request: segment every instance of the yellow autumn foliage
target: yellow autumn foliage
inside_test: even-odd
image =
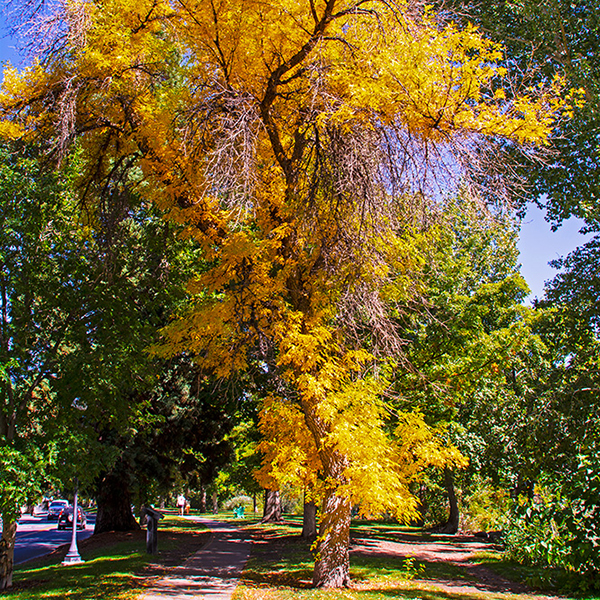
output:
[[[401,413],[395,416],[396,426],[390,431],[386,424],[390,419],[390,409],[382,399],[387,382],[384,377],[374,377],[347,382],[339,392],[328,395],[327,400],[320,405],[321,417],[331,424],[331,429],[321,442],[323,446],[335,448],[345,456],[344,483],[336,488],[339,494],[345,495],[364,517],[371,518],[386,513],[406,522],[417,517],[417,501],[410,491],[411,484],[417,483],[427,467],[461,469],[468,463],[455,446],[443,442],[443,430],[429,426],[419,412]],[[263,401],[259,424],[263,438],[257,449],[263,454],[263,466],[256,474],[259,481],[267,488],[278,489],[289,487],[308,489],[316,500],[321,498],[330,482],[323,477],[323,467],[315,440],[307,426],[300,406],[289,400],[270,396]]]
[[[489,41],[473,25],[461,29],[426,7],[406,0],[188,0],[179,3],[162,0],[68,0],[59,6],[60,37],[51,41],[45,60],[22,72],[6,69],[0,96],[0,136],[24,136],[53,145],[58,157],[76,142],[82,158],[80,185],[92,207],[116,186],[125,186],[157,205],[203,249],[205,262],[189,285],[189,305],[163,332],[163,342],[151,350],[161,356],[190,352],[205,369],[223,378],[265,361],[289,391],[294,403],[267,396],[261,417],[266,463],[261,477],[275,481],[321,481],[324,505],[343,507],[331,517],[345,522],[340,528],[323,519],[318,560],[336,562],[340,545],[327,545],[334,530],[346,531],[351,503],[360,504],[365,515],[387,510],[409,519],[416,507],[407,487],[426,465],[463,465],[462,457],[416,414],[403,415],[394,433],[388,430],[389,417],[382,395],[385,380],[369,374],[387,354],[403,352],[395,319],[422,301],[421,273],[426,264],[430,236],[428,215],[432,182],[458,186],[486,165],[474,163],[496,139],[532,146],[545,144],[556,121],[573,109],[558,80],[543,89],[513,90],[501,47]],[[344,583],[343,579],[317,581],[323,585]]]

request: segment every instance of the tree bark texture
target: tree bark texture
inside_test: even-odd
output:
[[[218,512],[218,494],[215,490],[212,495],[212,508],[213,514],[217,514]]]
[[[132,514],[131,505],[131,496],[129,488],[127,475],[118,471],[111,471],[101,478],[98,484],[97,497],[97,514],[94,534],[110,531],[126,531],[139,530],[140,526]]]
[[[269,490],[265,490],[264,507],[262,522],[264,523],[275,522],[282,522],[282,511],[280,493],[276,490]]]
[[[321,515],[317,540],[317,548],[313,578],[313,586],[318,587],[333,588],[346,587],[350,584],[349,565],[349,550],[351,511],[352,507],[349,499],[339,493],[340,486],[346,483],[347,457],[334,447],[329,447],[323,443],[330,432],[330,425],[318,415],[318,404],[309,400],[302,403],[305,421],[315,440],[316,446],[320,449],[319,453],[323,469],[323,479],[329,483],[323,497]]]
[[[316,515],[316,505],[314,501],[310,501],[304,500],[303,521],[302,538],[309,539],[313,539],[317,536]]]
[[[349,567],[349,548],[351,513],[351,505],[348,499],[337,494],[336,488],[330,488],[326,491],[323,503],[323,507],[318,539],[317,554],[313,578],[313,586],[318,587],[333,588],[346,587],[350,584]]]
[[[459,509],[454,484],[454,474],[452,470],[447,467],[444,470],[444,481],[446,490],[448,495],[449,507],[449,515],[447,523],[442,527],[441,532],[444,533],[454,534],[458,532],[460,517]]]
[[[2,524],[3,522],[2,534],[0,541],[0,590],[8,589],[12,584],[12,580],[14,563],[14,549],[17,527],[17,520],[7,517],[3,517]]]

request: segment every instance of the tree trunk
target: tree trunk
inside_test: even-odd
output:
[[[331,426],[318,413],[318,404],[306,398],[302,403],[305,421],[315,440],[323,467],[323,479],[328,482],[323,499],[313,580],[314,587],[336,588],[348,586],[350,582],[349,567],[349,551],[351,512],[352,506],[350,500],[342,495],[338,491],[347,481],[346,477],[347,459],[338,449],[329,447],[324,442],[331,430]]]
[[[94,534],[110,531],[124,531],[139,530],[140,526],[132,514],[131,505],[131,495],[129,490],[127,474],[114,470],[99,480],[97,495],[97,514]]]
[[[266,489],[265,492],[264,509],[262,521],[263,523],[276,522],[282,522],[282,513],[281,500],[279,491]]]
[[[303,515],[303,521],[302,538],[309,539],[313,539],[317,536],[316,517],[316,506],[315,502],[311,500],[309,502],[305,497]]]
[[[12,581],[14,562],[14,549],[17,527],[17,519],[3,515],[2,521],[3,525],[2,531],[2,535],[0,539],[0,590],[4,590],[12,585]]]
[[[218,512],[218,494],[215,490],[212,495],[212,508],[213,514],[217,514]]]
[[[452,470],[445,466],[444,473],[444,477],[445,485],[448,496],[450,510],[448,520],[441,530],[442,533],[448,533],[453,534],[458,533],[460,516],[459,509],[454,486],[454,475]]]
[[[351,512],[351,504],[348,499],[338,495],[335,488],[328,488],[324,496],[322,515],[319,530],[319,541],[317,549],[317,557],[313,577],[313,585],[317,587],[337,588],[348,586],[350,582],[349,569],[349,547]]]
[[[200,512],[203,513],[207,512],[207,494],[205,486],[201,486],[200,495]]]
[[[427,492],[427,487],[425,483],[421,482],[417,496],[419,501],[418,510],[419,517],[414,521],[411,525],[418,527],[423,527],[425,523],[425,519],[427,514],[428,509]]]

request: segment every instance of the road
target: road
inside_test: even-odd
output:
[[[40,557],[51,552],[60,545],[71,542],[72,530],[57,530],[57,520],[48,521],[45,514],[38,516],[24,515],[19,521],[16,537],[14,560],[16,564]],[[93,533],[95,517],[88,515],[87,526],[85,530],[79,530],[77,536],[78,541],[85,539]]]

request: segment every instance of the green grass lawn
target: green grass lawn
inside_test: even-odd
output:
[[[523,565],[507,558],[503,553],[495,552],[477,554],[476,558],[478,562],[504,577],[514,580],[519,580],[532,587],[550,594],[557,593],[564,597],[571,596],[586,600],[600,600],[600,592],[586,592],[586,579],[580,575],[563,571],[559,569],[545,568]]]
[[[527,600],[544,597],[542,591],[519,594],[492,585],[487,590],[465,566],[448,562],[426,562],[400,556],[354,553],[351,559],[351,588],[336,590],[311,589],[313,565],[310,543],[300,538],[301,519],[292,518],[279,525],[266,525],[256,524],[249,527],[254,539],[251,557],[244,572],[243,578],[234,595],[233,600],[378,600],[404,599],[425,600]],[[352,538],[388,541],[408,540],[425,544],[432,541],[440,541],[438,536],[389,523],[357,521],[352,527]],[[491,550],[475,559],[474,563],[494,571],[508,579],[523,583],[532,575],[532,571],[504,560],[501,552]],[[528,582],[537,588],[536,582],[532,577]],[[578,596],[590,600],[597,596]],[[452,544],[452,538],[446,538],[448,544]]]
[[[540,593],[520,594],[474,588],[475,579],[465,566],[441,561],[429,562],[388,554],[353,553],[351,561],[352,586],[348,589],[324,590],[311,588],[313,561],[310,542],[300,539],[301,518],[293,518],[280,525],[263,525],[255,519],[236,520],[231,513],[213,515],[218,519],[226,518],[247,527],[253,537],[252,553],[240,584],[234,594],[233,600],[387,600],[397,599],[418,600],[529,600],[542,597]],[[137,600],[144,592],[151,581],[164,575],[169,566],[178,565],[206,544],[209,535],[203,526],[170,514],[159,523],[159,556],[151,557],[145,554],[145,532],[93,536],[79,545],[85,564],[64,567],[59,564],[67,548],[40,560],[22,565],[15,570],[15,587],[2,595],[13,600],[87,599],[92,600]],[[358,521],[352,527],[352,539],[367,539],[385,541],[409,540],[425,543],[436,540],[434,536],[392,524]],[[492,570],[507,578],[539,587],[540,570],[526,568],[506,560],[500,552],[491,549],[477,556],[473,562]],[[578,600],[598,600],[599,596],[582,594]]]
[[[13,587],[2,594],[6,597],[15,600],[49,600],[53,599],[86,600],[134,600],[145,590],[144,584],[149,578],[160,577],[168,566],[182,563],[188,556],[202,547],[208,539],[209,535],[206,527],[175,516],[169,516],[159,522],[159,554],[153,557],[145,553],[145,531],[126,533],[108,533],[90,537],[79,545],[80,553],[85,562],[79,565],[63,566],[60,563],[66,551],[66,547],[54,552],[49,556],[17,566],[14,576]]]

